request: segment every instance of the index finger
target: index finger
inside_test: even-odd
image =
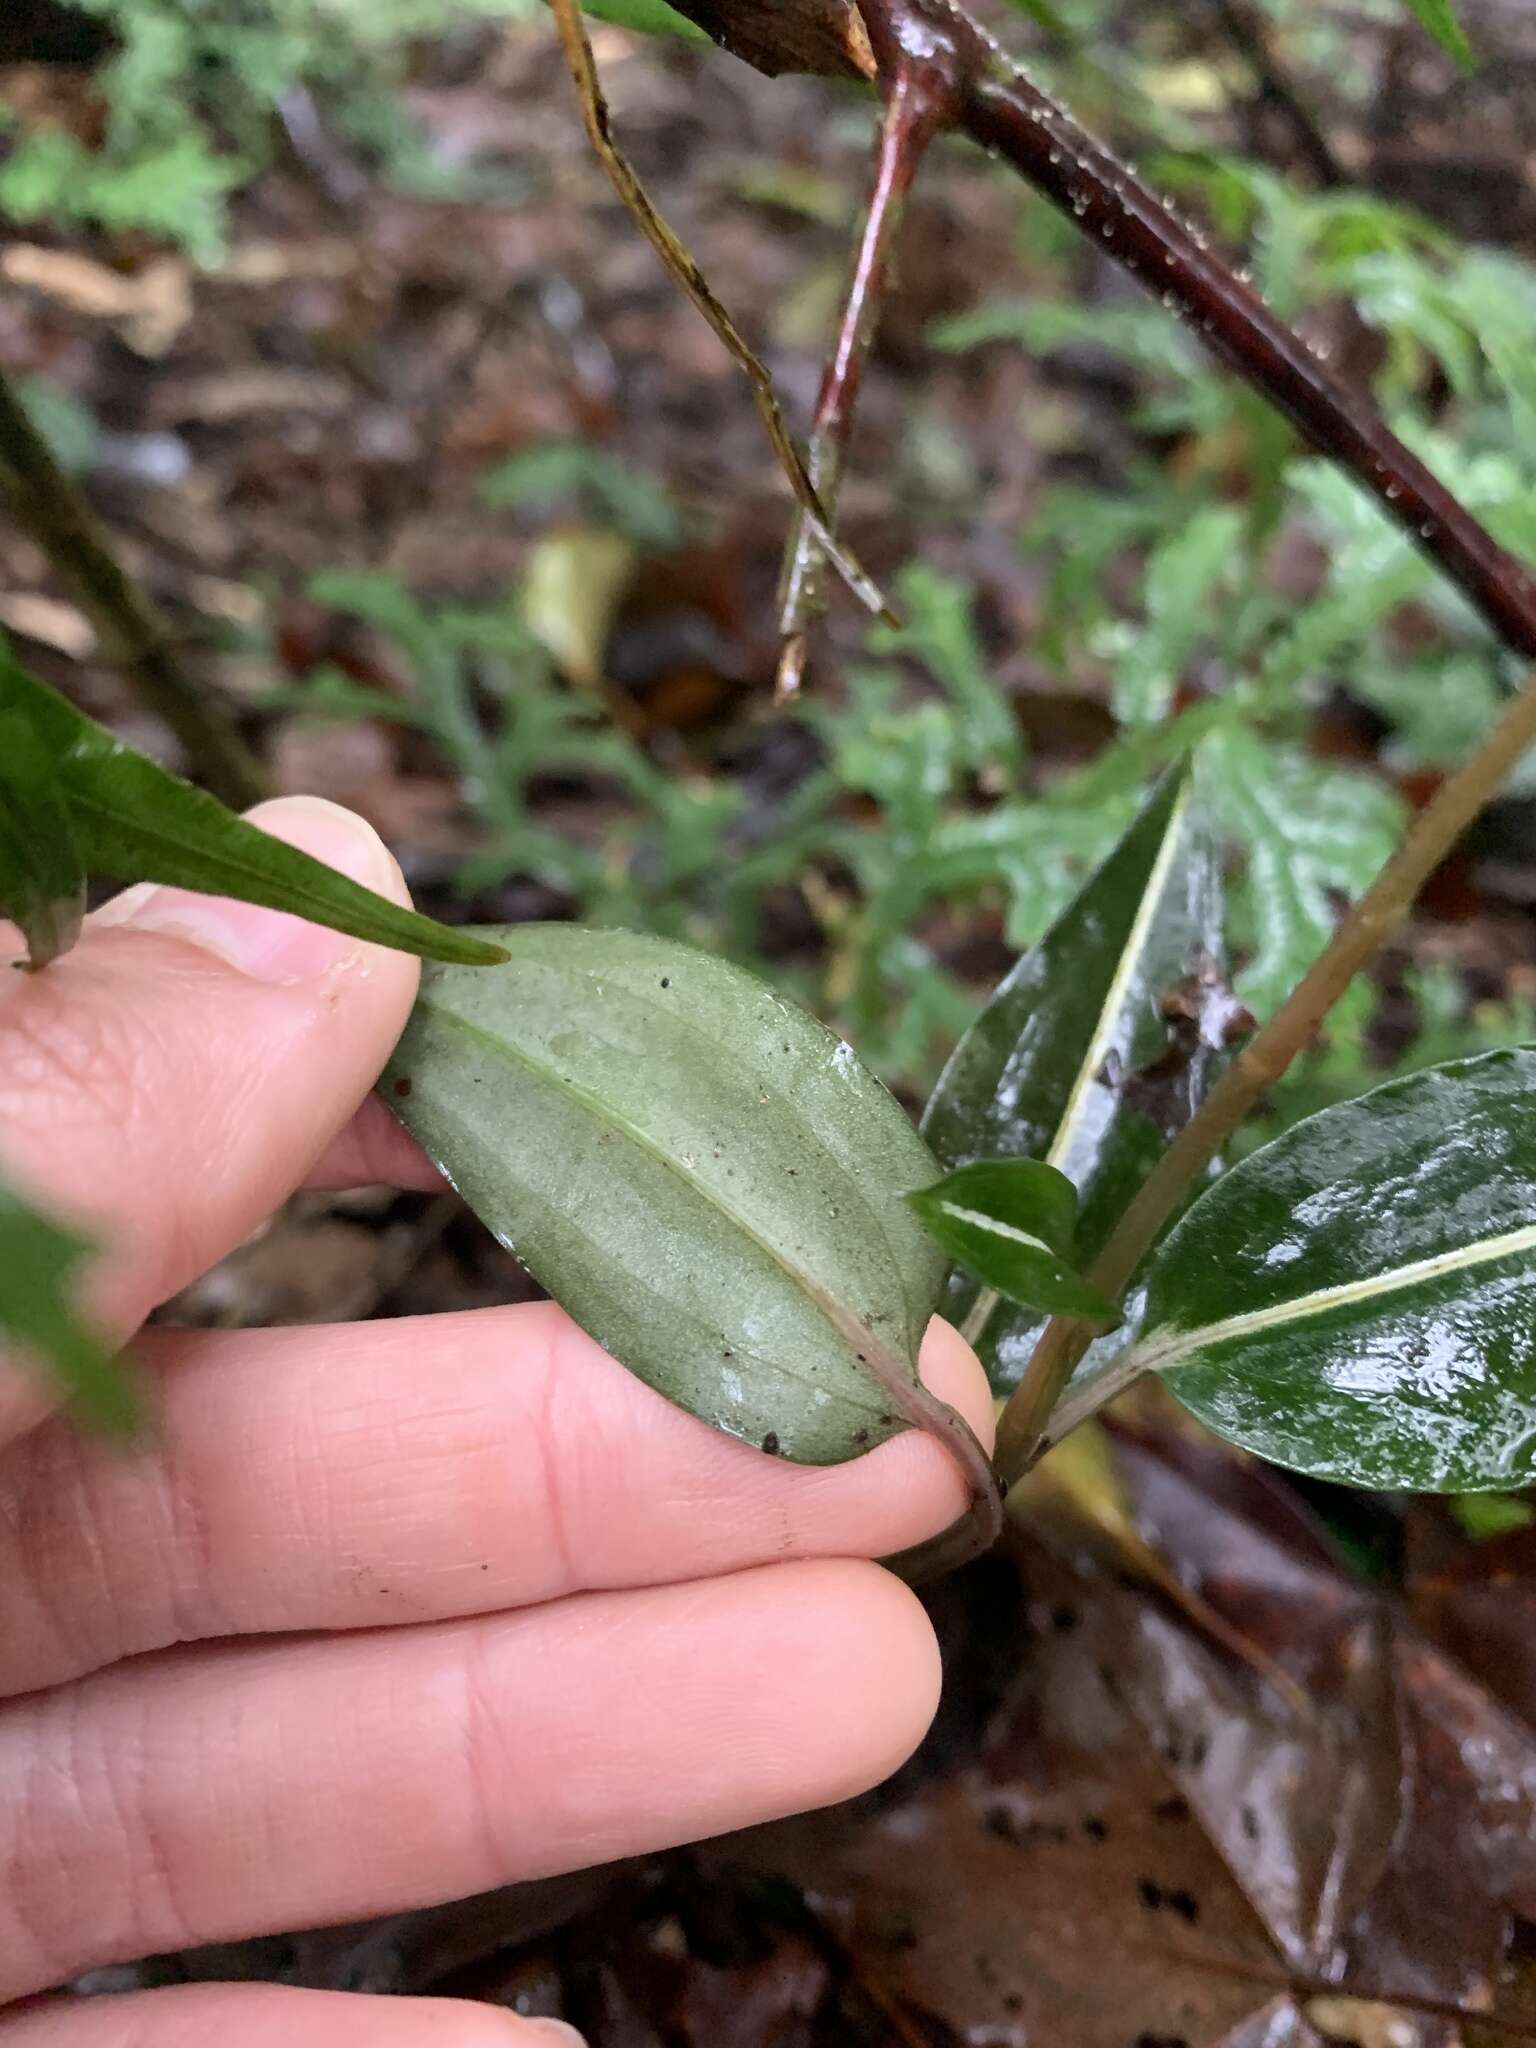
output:
[[[104,1246],[82,1282],[87,1305],[110,1339],[126,1338],[151,1309],[245,1239],[294,1188],[366,1094],[403,1027],[419,978],[415,959],[252,905],[152,885],[127,891],[88,921],[77,947],[40,974],[0,973],[0,1165],[24,1193]],[[252,821],[398,901],[406,896],[399,870],[371,826],[333,804],[286,798],[254,811]],[[38,1412],[38,1381],[0,1370],[0,1439]]]

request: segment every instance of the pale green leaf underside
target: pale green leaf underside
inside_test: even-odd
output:
[[[1304,1121],[1213,1185],[1175,1230],[1153,1266],[1137,1361],[1165,1373],[1170,1389],[1216,1431],[1272,1460],[1336,1480],[1379,1488],[1465,1492],[1519,1486],[1536,1479],[1536,1053],[1518,1049],[1430,1069]]]
[[[427,968],[419,1003],[382,1083],[385,1098],[494,1233],[605,1348],[661,1392],[723,1430],[807,1464],[851,1458],[902,1426],[858,1357],[864,1342],[878,1344],[915,1376],[917,1347],[937,1299],[944,1261],[902,1198],[937,1177],[932,1159],[899,1107],[836,1036],[746,972],[673,940],[553,924],[497,930],[512,958],[489,972]]]

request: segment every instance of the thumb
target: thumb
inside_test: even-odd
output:
[[[403,1026],[418,983],[415,959],[257,906],[153,884],[129,889],[87,920],[79,945],[40,975],[0,974],[0,1162],[21,1187],[104,1244],[88,1280],[89,1307],[113,1338],[125,1338],[156,1305],[245,1239],[291,1192],[364,1099]],[[315,798],[287,798],[256,807],[250,821],[398,902],[408,900],[400,869],[371,827],[349,811]]]

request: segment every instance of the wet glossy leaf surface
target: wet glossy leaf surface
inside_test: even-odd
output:
[[[0,712],[25,722],[56,777],[49,801],[66,813],[80,867],[125,882],[156,881],[268,905],[380,944],[431,957],[486,964],[500,956],[465,935],[388,901],[241,819],[213,798],[126,745],[16,663],[0,637]]]
[[[1306,1119],[1218,1181],[1184,1218],[1151,1266],[1141,1348],[1178,1398],[1221,1434],[1281,1464],[1370,1488],[1465,1491],[1521,1485],[1536,1475],[1536,1053],[1516,1049],[1428,1070]]]
[[[1042,1161],[1014,1160],[975,1163],[908,1197],[910,1204],[942,1247],[972,1275],[1009,1301],[1044,1313],[1080,1315],[1112,1322],[1117,1313],[1113,1305],[1083,1279],[1072,1258],[1077,1212],[1076,1191],[1066,1177]]]
[[[1202,1098],[1237,1011],[1221,981],[1222,895],[1219,860],[1185,770],[1167,776],[1116,850],[1041,942],[1015,966],[956,1049],[925,1111],[922,1131],[947,1169],[990,1157],[1043,1159],[1072,1179],[1082,1198],[1077,1253],[1085,1267],[1098,1252],[1130,1196]],[[974,1337],[998,1392],[1017,1383],[1041,1327],[1038,1314],[1006,1304],[994,1307]],[[978,1283],[959,1272],[951,1280],[945,1312],[959,1324],[977,1309]]]
[[[879,1345],[913,1378],[916,1352],[942,1283],[943,1256],[903,1198],[936,1176],[931,1157],[896,1103],[836,1036],[747,973],[675,941],[549,924],[496,930],[511,959],[492,973],[428,968],[416,1010],[381,1084],[386,1100],[495,1234],[601,1343],[659,1391],[727,1432],[810,1464],[845,1460],[893,1433],[899,1423],[864,1360]]]

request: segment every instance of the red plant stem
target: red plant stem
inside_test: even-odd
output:
[[[958,81],[945,49],[931,55],[897,51],[888,73],[883,67],[878,80],[883,106],[870,199],[839,330],[822,379],[807,454],[808,475],[829,516],[833,518],[848,455],[855,412],[887,282],[888,265],[912,183],[932,137],[952,121],[958,104]],[[806,517],[797,513],[788,546],[779,603],[779,629],[782,643],[777,694],[782,702],[798,693],[804,671],[809,623],[822,611],[824,552]]]

